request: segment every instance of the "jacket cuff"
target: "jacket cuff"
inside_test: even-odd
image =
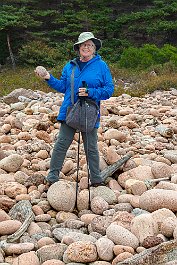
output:
[[[49,79],[45,79],[45,81],[49,84],[56,78],[50,74],[50,78]]]
[[[93,88],[89,88],[88,91],[88,95],[91,99],[93,96]]]

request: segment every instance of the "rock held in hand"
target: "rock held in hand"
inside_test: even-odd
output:
[[[43,66],[37,66],[35,71],[39,76],[44,77],[46,76],[48,72],[47,71]]]

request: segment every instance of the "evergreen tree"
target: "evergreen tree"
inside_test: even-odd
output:
[[[5,60],[7,53],[7,48],[9,51],[10,55],[13,66],[14,67],[15,66],[15,62],[14,58],[13,53],[12,51],[16,52],[16,48],[18,49],[19,42],[22,43],[28,40],[28,35],[27,33],[29,28],[38,26],[42,23],[38,21],[35,21],[31,15],[30,15],[29,11],[25,5],[27,2],[26,0],[23,0],[19,1],[10,1],[12,5],[2,5],[2,3],[1,2],[0,11],[0,30],[1,44],[0,42],[1,50],[2,50],[6,51],[3,53],[1,53],[1,63]]]
[[[30,44],[35,48],[38,43],[52,49],[52,53],[56,48],[62,55],[60,56],[64,59],[66,52],[71,56],[72,43],[76,40],[79,34],[83,31],[92,31],[96,36],[104,41],[103,49],[100,50],[100,53],[107,58],[115,61],[119,59],[121,54],[126,47],[133,46],[141,46],[146,43],[155,44],[160,47],[167,43],[177,45],[177,4],[176,0],[111,0],[45,0],[1,0],[0,5],[0,63],[4,64],[10,52],[12,61],[14,64],[13,53],[18,57],[20,50],[27,46],[30,51]]]

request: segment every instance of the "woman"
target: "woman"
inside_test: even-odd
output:
[[[108,99],[113,93],[114,87],[110,71],[107,65],[96,52],[102,47],[101,40],[95,38],[92,32],[84,32],[79,35],[78,41],[73,46],[74,50],[78,53],[79,57],[72,60],[64,66],[60,79],[57,79],[47,72],[45,68],[39,67],[36,68],[35,73],[40,77],[46,80],[47,84],[59,92],[64,93],[64,99],[57,118],[61,123],[59,135],[54,147],[52,154],[49,173],[46,179],[49,184],[51,184],[59,180],[59,174],[65,158],[66,153],[73,140],[76,130],[70,127],[65,123],[67,110],[68,106],[71,106],[71,76],[73,67],[76,66],[74,70],[74,102],[76,102],[78,97],[87,97],[95,101],[100,108],[100,101]],[[91,186],[98,186],[104,184],[100,176],[99,163],[99,154],[97,144],[97,129],[99,126],[99,122],[97,122],[94,129],[91,132],[87,133],[82,132],[82,137],[89,167],[90,171],[90,176]],[[83,82],[87,84],[87,86],[83,88]]]

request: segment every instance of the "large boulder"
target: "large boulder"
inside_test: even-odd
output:
[[[155,211],[162,208],[166,208],[174,212],[176,212],[177,210],[177,191],[169,190],[157,189],[147,190],[144,194],[141,195],[139,200],[140,208],[148,211],[151,212]]]
[[[7,104],[15,103],[19,101],[20,97],[24,97],[30,99],[28,98],[33,99],[37,99],[38,97],[37,93],[33,91],[28,89],[29,90],[22,88],[18,88],[20,89],[16,89],[10,93],[6,96],[4,96],[3,101]]]
[[[50,204],[55,210],[60,211],[66,211],[71,212],[74,210],[76,198],[76,187],[75,183],[67,181],[61,181],[63,180],[56,182],[52,185],[50,187],[47,193],[47,198]]]
[[[158,227],[157,223],[150,214],[142,214],[138,216],[137,216],[132,220],[131,227],[131,231],[139,240],[141,244],[143,243],[144,239],[148,236],[150,236],[157,235],[159,231],[158,232]]]

